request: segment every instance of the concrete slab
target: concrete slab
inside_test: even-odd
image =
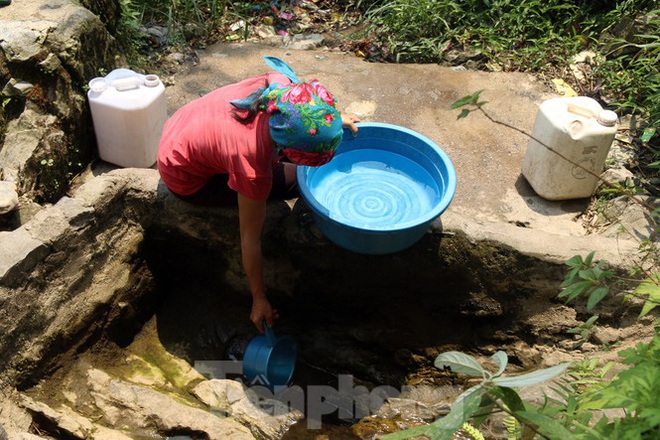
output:
[[[480,90],[487,112],[493,119],[531,134],[539,103],[556,95],[533,76],[521,73],[494,73],[459,70],[436,65],[381,64],[369,63],[353,55],[325,50],[295,51],[252,43],[215,44],[200,54],[200,62],[193,68],[176,74],[165,90],[170,113],[186,103],[222,85],[268,71],[262,56],[277,56],[292,66],[301,79],[317,78],[333,93],[341,108],[361,112],[364,121],[383,122],[404,126],[425,135],[442,147],[452,160],[458,176],[457,192],[454,200],[441,219],[446,228],[462,228],[467,218],[472,224],[470,229],[480,225],[491,229],[498,224],[514,225],[508,232],[514,235],[516,230],[526,229],[541,233],[536,240],[542,243],[553,239],[544,236],[580,237],[587,234],[577,218],[587,207],[588,199],[562,202],[549,202],[537,196],[521,174],[521,166],[527,147],[528,137],[515,129],[494,122],[479,112],[474,112],[464,119],[456,119],[460,111],[449,109],[456,100]]]

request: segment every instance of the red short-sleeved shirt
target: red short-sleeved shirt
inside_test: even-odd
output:
[[[272,164],[277,160],[269,133],[268,115],[260,112],[255,119],[246,125],[238,121],[232,115],[233,106],[228,101],[244,98],[258,88],[274,83],[289,84],[289,80],[283,75],[273,72],[244,80],[240,82],[222,87],[181,107],[166,122],[159,146],[157,165],[162,179],[170,190],[180,195],[191,195],[201,189],[213,175],[229,174],[228,184],[230,188],[250,198],[262,200],[268,197],[272,184]]]

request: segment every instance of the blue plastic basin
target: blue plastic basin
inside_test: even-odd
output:
[[[431,223],[445,211],[453,199],[456,188],[456,174],[451,160],[439,146],[426,137],[412,130],[395,125],[380,123],[358,123],[359,132],[356,138],[348,130],[332,161],[320,167],[299,166],[297,170],[298,183],[302,197],[311,208],[317,225],[327,238],[345,249],[364,254],[385,254],[397,252],[411,246],[423,237]]]

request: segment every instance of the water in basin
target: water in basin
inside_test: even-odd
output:
[[[318,202],[329,211],[329,217],[343,224],[367,230],[386,230],[404,228],[431,211],[438,203],[443,193],[442,182],[438,182],[419,164],[401,155],[380,149],[360,149],[348,151],[338,155],[329,163],[317,169],[308,182],[310,190]]]

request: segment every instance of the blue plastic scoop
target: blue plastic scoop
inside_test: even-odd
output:
[[[276,387],[287,386],[292,378],[295,368],[297,353],[297,342],[290,336],[276,337],[272,329],[264,322],[265,335],[260,335],[253,338],[248,345],[245,351],[243,361],[243,374],[249,383],[267,386],[272,390]]]

